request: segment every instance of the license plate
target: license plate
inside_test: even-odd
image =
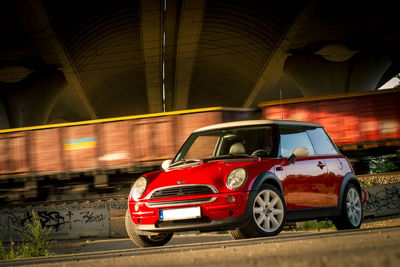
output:
[[[184,208],[174,209],[160,210],[159,212],[160,220],[164,221],[179,220],[189,219],[200,218],[201,216],[201,210],[199,206],[197,207]]]

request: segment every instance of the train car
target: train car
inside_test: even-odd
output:
[[[267,119],[277,119],[298,120],[317,123],[323,125],[333,140],[339,148],[347,157],[352,159],[357,172],[362,173],[368,172],[368,156],[391,154],[400,154],[400,89],[369,91],[331,95],[315,97],[290,99],[264,102],[259,104],[262,109],[263,117]]]
[[[46,200],[51,190],[59,190],[61,195],[66,190],[74,190],[79,193],[85,193],[93,189],[97,192],[112,190],[112,183],[121,185],[123,180],[132,182],[132,178],[144,172],[158,169],[162,161],[173,157],[188,136],[193,130],[210,124],[248,119],[260,116],[254,109],[240,109],[217,107],[171,112],[104,119],[12,129],[0,130],[0,199],[4,202],[38,199]]]

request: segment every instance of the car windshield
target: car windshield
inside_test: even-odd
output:
[[[216,130],[192,134],[187,140],[173,160],[173,164],[177,164],[180,162],[193,162],[225,158],[261,157],[270,157],[273,150],[273,142],[272,127],[267,125],[267,126],[246,127],[227,129]]]

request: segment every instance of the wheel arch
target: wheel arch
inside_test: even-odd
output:
[[[350,172],[346,174],[343,179],[339,190],[338,203],[338,207],[342,208],[343,196],[344,192],[348,184],[352,184],[356,186],[357,190],[361,193],[361,186],[355,174],[351,172]]]
[[[252,186],[251,191],[257,191],[260,187],[261,185],[265,184],[269,184],[275,187],[284,195],[283,187],[281,182],[280,180],[274,173],[267,171],[268,172],[261,173],[256,179]]]

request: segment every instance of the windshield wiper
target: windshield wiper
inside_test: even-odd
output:
[[[201,159],[182,159],[172,164],[171,165],[170,167],[176,166],[182,164],[196,163],[199,162],[203,163],[203,160]]]
[[[256,156],[245,154],[225,154],[227,155],[223,155],[215,156],[210,158],[204,159],[207,161],[217,160],[222,159],[231,159],[248,158],[253,158],[258,159],[258,157]]]

